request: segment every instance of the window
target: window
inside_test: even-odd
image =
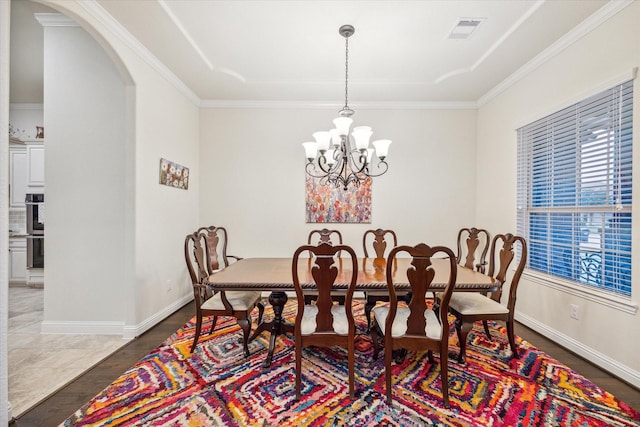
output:
[[[631,271],[632,143],[633,81],[628,81],[518,129],[518,232],[525,237],[529,245],[528,269],[573,281],[580,286],[589,287],[623,296],[631,296]]]

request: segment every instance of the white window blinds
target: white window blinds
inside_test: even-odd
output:
[[[529,246],[528,268],[621,295],[630,296],[631,282],[632,130],[633,98],[633,81],[628,81],[518,129],[518,232],[527,239]]]

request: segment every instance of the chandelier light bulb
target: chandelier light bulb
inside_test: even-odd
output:
[[[334,147],[334,149],[338,149],[341,145],[342,139],[337,128],[333,128],[329,132],[331,136],[331,142]]]
[[[387,156],[389,148],[389,147],[392,142],[391,140],[377,140],[372,143],[375,148],[376,152],[376,154],[380,160],[384,160]]]
[[[334,118],[333,122],[336,127],[337,131],[340,136],[346,136],[349,134],[349,130],[351,125],[353,121],[354,120],[349,117],[339,117],[335,119]]]
[[[302,144],[305,150],[306,156],[306,157],[310,163],[311,162],[316,158],[317,154],[317,143],[315,142],[304,142]]]
[[[314,133],[313,132],[313,136],[316,141],[318,150],[323,155],[329,148],[331,137],[330,133],[327,131],[319,131]]]
[[[352,135],[355,141],[356,149],[362,151],[367,149],[369,145],[369,141],[372,134],[371,127],[365,126],[358,126],[352,131]]]

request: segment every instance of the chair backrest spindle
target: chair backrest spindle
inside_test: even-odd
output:
[[[369,258],[369,253],[368,249],[372,247],[376,258],[385,258],[385,253],[388,247],[392,248],[398,246],[396,232],[379,228],[375,230],[367,230],[363,235],[363,249],[365,258]],[[370,239],[371,243],[368,243]]]
[[[483,229],[477,229],[475,226],[470,228],[463,228],[459,230],[457,240],[457,254],[456,259],[459,264],[467,268],[474,269],[480,272],[485,273],[486,257],[490,242],[490,236],[487,230]]]

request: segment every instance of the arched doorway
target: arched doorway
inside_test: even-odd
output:
[[[133,317],[122,300],[133,298],[133,291],[125,286],[127,275],[132,275],[127,259],[133,237],[124,232],[130,220],[126,207],[131,204],[132,194],[126,191],[132,178],[134,163],[126,158],[132,151],[128,145],[133,141],[130,115],[133,110],[132,79],[106,42],[88,32],[64,14],[44,16],[41,21],[48,44],[43,53],[47,74],[43,76],[44,88],[43,105],[46,140],[45,168],[47,219],[45,246],[46,257],[44,299],[44,321],[41,326],[44,332],[118,334],[121,341],[123,328]],[[105,269],[108,278],[89,279],[102,265],[118,266],[110,272]],[[22,1],[16,3],[17,7],[33,6],[37,3]],[[29,408],[12,406],[14,416]],[[72,351],[59,350],[57,354],[72,357]],[[91,364],[91,357],[82,357],[83,362]],[[79,365],[68,359],[68,365]],[[3,321],[7,321],[7,313],[3,313]],[[46,386],[38,389],[48,393]],[[5,398],[0,408],[5,413],[4,407]],[[68,381],[74,377],[70,370]],[[11,386],[7,391],[10,399]]]

